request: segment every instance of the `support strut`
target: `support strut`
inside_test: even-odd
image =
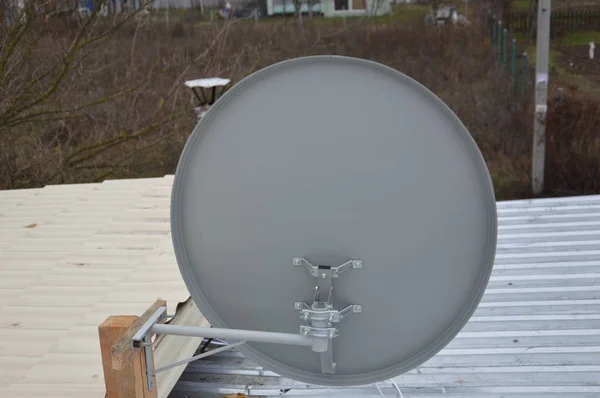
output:
[[[153,377],[156,373],[177,366],[183,365],[190,362],[249,342],[270,343],[311,347],[313,351],[320,354],[322,374],[334,374],[336,365],[333,359],[332,341],[339,333],[333,325],[349,314],[362,312],[362,305],[350,305],[339,311],[333,307],[333,292],[332,279],[337,278],[345,271],[362,268],[362,260],[351,260],[337,267],[325,266],[313,266],[305,258],[293,258],[293,266],[303,266],[318,280],[314,290],[314,299],[311,305],[301,302],[294,302],[294,308],[301,312],[300,318],[308,323],[300,326],[300,334],[244,330],[173,325],[159,323],[160,319],[166,317],[166,306],[162,306],[155,311],[135,334],[131,340],[132,347],[143,347],[146,360],[146,368],[149,391],[154,388]],[[211,338],[216,338],[227,340],[230,344],[215,350],[197,355],[191,358],[177,362],[158,369],[154,369],[152,358],[152,342],[150,337],[154,334],[159,334]]]

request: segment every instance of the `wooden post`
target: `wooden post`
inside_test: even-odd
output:
[[[508,59],[508,29],[504,27],[503,32],[503,50],[502,48],[503,54],[503,63],[505,67],[507,67]]]
[[[104,321],[98,328],[101,349],[101,353],[106,390],[106,398],[116,398],[120,397],[117,379],[117,372],[112,369],[112,346],[134,323],[138,318],[138,316],[111,316]]]
[[[146,373],[146,362],[144,356],[144,350],[140,348],[134,348],[131,343],[132,337],[159,308],[166,306],[166,302],[158,299],[141,317],[133,316],[117,316],[109,317],[99,328],[99,332],[106,387],[106,398],[157,398],[156,378],[154,377],[154,388],[149,391]]]
[[[517,48],[517,44],[516,39],[512,39],[512,45],[511,66],[512,77],[513,85],[513,89],[515,93],[517,90],[517,71],[516,66]]]
[[[523,84],[522,82],[523,89],[523,94],[526,95],[528,90],[529,67],[528,57],[528,54],[525,50],[524,54],[523,52],[522,61]]]
[[[498,33],[497,52],[497,63],[500,64],[502,59],[502,48],[503,44],[502,42],[503,36],[502,21],[498,21]]]

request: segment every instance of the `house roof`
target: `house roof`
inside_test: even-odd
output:
[[[548,398],[552,397],[587,398],[600,397],[600,258],[600,196],[498,202],[499,231],[498,246],[494,270],[482,301],[474,315],[462,331],[445,349],[418,368],[394,379],[405,397],[531,398]],[[225,352],[189,365],[171,394],[171,398],[178,398],[203,393],[245,394],[257,396],[283,395],[287,397],[305,396],[374,398],[382,396],[374,385],[351,388],[326,388],[304,384],[280,377],[251,362],[236,352]],[[384,395],[398,397],[391,381],[379,383]],[[365,344],[373,344],[365,335]]]
[[[158,297],[167,300],[170,314],[174,312],[177,303],[185,301],[189,295],[180,275],[171,245],[169,215],[171,176],[163,178],[108,181],[96,184],[49,186],[39,189],[0,191],[0,397],[104,397],[104,383],[97,328],[110,315],[141,315]]]
[[[172,314],[176,305],[190,297],[178,271],[169,236],[169,211],[172,177],[111,181],[95,184],[51,186],[39,189],[0,192],[0,397],[103,397],[104,388],[97,327],[109,315],[142,314],[156,298],[166,299]],[[499,230],[498,249],[493,274],[484,297],[473,318],[451,344],[424,365],[395,379],[406,397],[487,397],[599,397],[600,391],[600,196],[498,202]],[[170,396],[179,397],[200,392],[249,393],[275,396],[290,388],[286,395],[352,396],[375,397],[380,395],[374,386],[345,389],[331,389],[294,382],[264,370],[232,351],[190,364]],[[393,393],[391,382],[380,383],[385,393]],[[175,361],[164,352],[165,361]]]

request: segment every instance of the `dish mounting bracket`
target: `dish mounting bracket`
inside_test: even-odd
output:
[[[136,332],[131,339],[132,348],[143,348],[145,357],[148,388],[152,390],[155,386],[153,380],[154,375],[165,370],[203,358],[228,349],[234,348],[249,342],[270,343],[310,347],[313,352],[320,353],[322,372],[333,374],[335,369],[332,352],[332,339],[338,336],[338,330],[331,325],[338,322],[348,314],[362,312],[362,305],[350,305],[340,311],[333,308],[332,298],[332,278],[337,278],[342,273],[351,269],[362,268],[362,260],[352,260],[336,267],[322,266],[316,267],[301,258],[299,262],[295,257],[294,265],[305,266],[318,281],[315,291],[314,301],[311,306],[301,302],[295,302],[295,308],[302,313],[301,318],[306,321],[310,321],[310,325],[302,325],[299,334],[221,328],[189,326],[166,324],[160,322],[166,315],[167,308],[163,306],[157,309]],[[155,369],[152,358],[152,334],[173,335],[223,339],[230,343],[225,346]]]
[[[315,266],[302,257],[294,257],[292,265],[306,268],[311,275],[317,278],[313,303],[309,305],[303,302],[294,302],[294,308],[301,312],[300,318],[309,324],[299,326],[302,335],[314,337],[318,344],[313,345],[313,351],[320,352],[321,360],[321,370],[323,374],[334,374],[336,365],[333,361],[333,353],[332,340],[339,335],[338,329],[333,327],[333,323],[339,323],[341,319],[350,314],[362,312],[362,305],[358,304],[349,305],[340,311],[333,307],[333,293],[332,278],[338,278],[343,272],[353,269],[361,269],[363,265],[362,260],[351,260],[335,267],[323,265]]]

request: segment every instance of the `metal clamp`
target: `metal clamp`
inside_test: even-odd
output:
[[[331,308],[323,310],[314,310],[304,302],[295,302],[294,305],[295,309],[301,311],[301,315],[300,318],[306,321],[315,320],[325,320],[331,323],[336,323],[351,313],[362,313],[362,305],[350,305],[340,311]]]
[[[158,321],[162,317],[164,317],[168,307],[159,307],[154,313],[153,315],[149,317],[142,327],[138,330],[132,338],[132,347],[139,347],[144,346],[144,340],[146,336],[150,334],[150,330]]]
[[[332,278],[338,278],[343,272],[353,269],[361,269],[363,265],[362,260],[350,260],[336,267],[326,266],[315,266],[302,257],[294,257],[292,265],[306,268],[311,275],[318,279],[312,306],[302,302],[294,302],[294,308],[302,313],[299,317],[310,324],[300,326],[301,334],[313,337],[317,343],[313,345],[313,351],[321,353],[321,367],[322,373],[333,374],[336,366],[333,361],[332,346],[332,339],[339,336],[338,330],[331,324],[340,322],[345,316],[354,313],[362,313],[362,305],[357,304],[349,305],[340,311],[333,307],[333,295]]]
[[[304,325],[303,324],[300,328],[303,335],[307,336],[311,336],[315,337],[332,339],[338,336],[338,330],[335,328],[327,328],[315,327]]]
[[[338,266],[334,267],[326,267],[331,270],[333,278],[338,278],[340,274],[350,269],[361,269],[363,265],[361,260],[351,260]],[[302,266],[306,268],[314,277],[319,277],[321,273],[319,271],[322,266],[314,266],[304,258],[300,257],[294,257],[293,260],[293,266]]]

